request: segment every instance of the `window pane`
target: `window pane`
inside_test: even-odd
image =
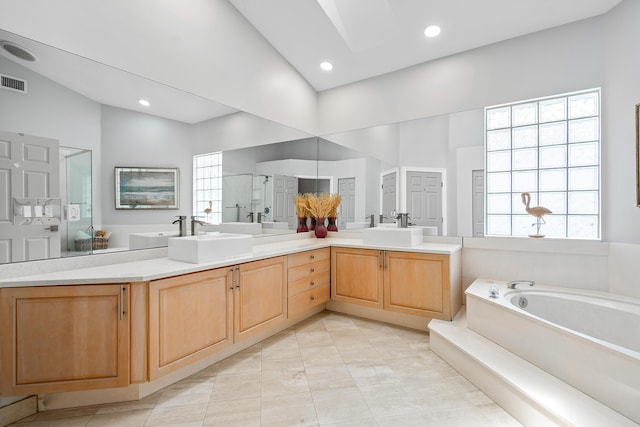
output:
[[[569,144],[569,166],[583,166],[598,165],[598,142],[591,142],[589,143]]]
[[[566,98],[559,98],[550,100],[540,101],[539,106],[540,113],[539,111],[540,122],[547,122],[565,120],[566,118]]]
[[[487,215],[487,233],[491,235],[511,235],[511,215]]]
[[[566,167],[566,145],[557,146],[541,147],[540,153],[539,168],[545,168]]]
[[[529,104],[525,104],[513,106],[512,111],[512,126],[519,126],[532,124],[537,123],[537,103],[531,103]]]
[[[526,236],[535,232],[535,227],[532,227],[532,223],[536,222],[534,218],[528,215],[512,215],[513,228],[512,235],[517,236]]]
[[[513,148],[517,148],[532,147],[537,146],[537,126],[526,126],[528,127],[516,128],[513,129]]]
[[[509,128],[505,130],[499,130],[495,131],[487,132],[487,150],[490,151],[507,149],[511,148],[511,132]]]
[[[590,167],[588,168],[575,168],[569,169],[569,190],[598,190],[598,167]]]
[[[539,126],[539,145],[545,145],[566,144],[566,122],[559,122],[557,123],[544,124]]]
[[[569,97],[569,119],[594,116],[598,115],[598,96],[597,92],[592,92],[590,93],[577,95]]]
[[[598,217],[594,215],[589,215],[571,216],[568,217],[568,237],[579,238],[586,238],[593,239],[598,238]]]
[[[564,215],[559,215],[552,214],[544,216],[545,223],[541,225],[540,233],[548,237],[562,238],[566,237],[566,223],[567,217]]]
[[[569,142],[574,142],[593,141],[598,140],[598,118],[592,118],[588,119],[576,120],[569,122]]]
[[[487,129],[491,130],[492,129],[503,128],[511,126],[510,107],[503,107],[501,108],[487,110]]]
[[[598,193],[594,191],[581,191],[579,192],[569,192],[569,214],[598,214]]]
[[[566,169],[551,169],[547,170],[540,170],[540,191],[562,191],[566,190]]]
[[[566,214],[566,192],[543,192],[539,194],[540,200],[539,205],[548,209],[552,211],[553,214]]]
[[[503,213],[511,214],[511,194],[488,194],[487,197],[487,212],[491,214],[505,214]]]
[[[487,171],[491,172],[498,171],[509,171],[511,168],[511,160],[510,151],[502,151],[498,152],[493,152],[487,153]]]
[[[537,171],[525,171],[521,172],[512,172],[513,178],[513,192],[533,192],[537,191]]]
[[[487,173],[487,193],[511,192],[511,173]]]
[[[532,169],[537,168],[537,163],[538,149],[523,149],[521,150],[513,150],[513,169],[515,170]]]

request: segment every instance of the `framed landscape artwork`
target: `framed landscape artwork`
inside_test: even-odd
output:
[[[125,167],[115,167],[115,209],[179,209],[179,168],[147,168]]]

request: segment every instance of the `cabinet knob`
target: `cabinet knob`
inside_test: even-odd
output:
[[[316,270],[313,268],[311,268],[310,271],[312,273]]]
[[[310,282],[310,286],[312,286],[316,283],[313,281],[312,281]]]
[[[314,301],[315,300],[315,296],[312,295],[310,298],[311,301]]]
[[[314,255],[310,255],[310,259],[312,260],[316,257]]]

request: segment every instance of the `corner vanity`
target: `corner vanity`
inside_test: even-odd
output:
[[[317,239],[306,234],[262,239],[248,255],[195,264],[166,258],[166,248],[159,257],[131,262],[122,262],[0,280],[2,381],[0,389],[3,396],[38,395],[40,410],[139,399],[252,345],[325,309],[337,311],[425,330],[430,318],[451,320],[461,305],[461,246],[456,244],[422,243],[409,247],[377,246],[366,244],[359,238],[332,237]]]

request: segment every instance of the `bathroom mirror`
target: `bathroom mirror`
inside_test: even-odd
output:
[[[91,160],[91,201],[83,204],[60,198],[57,207],[61,223],[56,231],[46,231],[62,235],[63,253],[42,253],[31,257],[4,259],[9,262],[127,249],[129,233],[174,229],[171,223],[175,215],[192,215],[191,196],[191,182],[193,155],[215,151],[232,151],[241,147],[260,147],[283,141],[296,141],[310,138],[308,134],[217,103],[48,46],[1,30],[0,40],[9,40],[33,53],[37,60],[31,63],[14,57],[0,49],[0,72],[8,83],[21,82],[24,90],[7,87],[0,88],[0,103],[3,113],[0,117],[0,130],[15,134],[40,137],[55,141],[56,146],[83,153]],[[115,209],[114,168],[119,167],[178,167],[181,173],[180,188],[181,198],[180,209],[169,211],[120,211]],[[74,236],[89,236],[94,228],[111,233],[108,247],[95,251],[76,245]],[[67,205],[79,205],[81,220],[74,224],[73,232],[65,230]],[[3,227],[14,224],[13,218],[9,216],[12,196],[7,194]],[[313,158],[306,174],[315,179],[317,168]],[[0,227],[0,241],[8,242],[10,233]],[[151,107],[145,107],[137,103],[139,97],[151,100]],[[287,155],[291,150],[274,150],[270,156]],[[7,166],[4,171],[7,176],[13,166]],[[2,154],[11,162],[7,149]],[[234,155],[227,155],[230,166]],[[317,152],[314,139],[311,151]],[[47,240],[49,235],[37,238]]]
[[[426,227],[425,235],[482,237],[484,211],[483,180],[484,158],[483,151],[484,113],[483,109],[453,113],[331,134],[321,136],[324,140],[334,142],[351,149],[370,159],[367,163],[382,162],[378,168],[367,168],[367,182],[378,184],[368,187],[366,192],[356,191],[356,204],[365,206],[366,216],[372,213],[383,214],[383,222],[390,221],[391,211],[408,212],[412,223]],[[429,180],[433,180],[437,184],[430,187]]]

